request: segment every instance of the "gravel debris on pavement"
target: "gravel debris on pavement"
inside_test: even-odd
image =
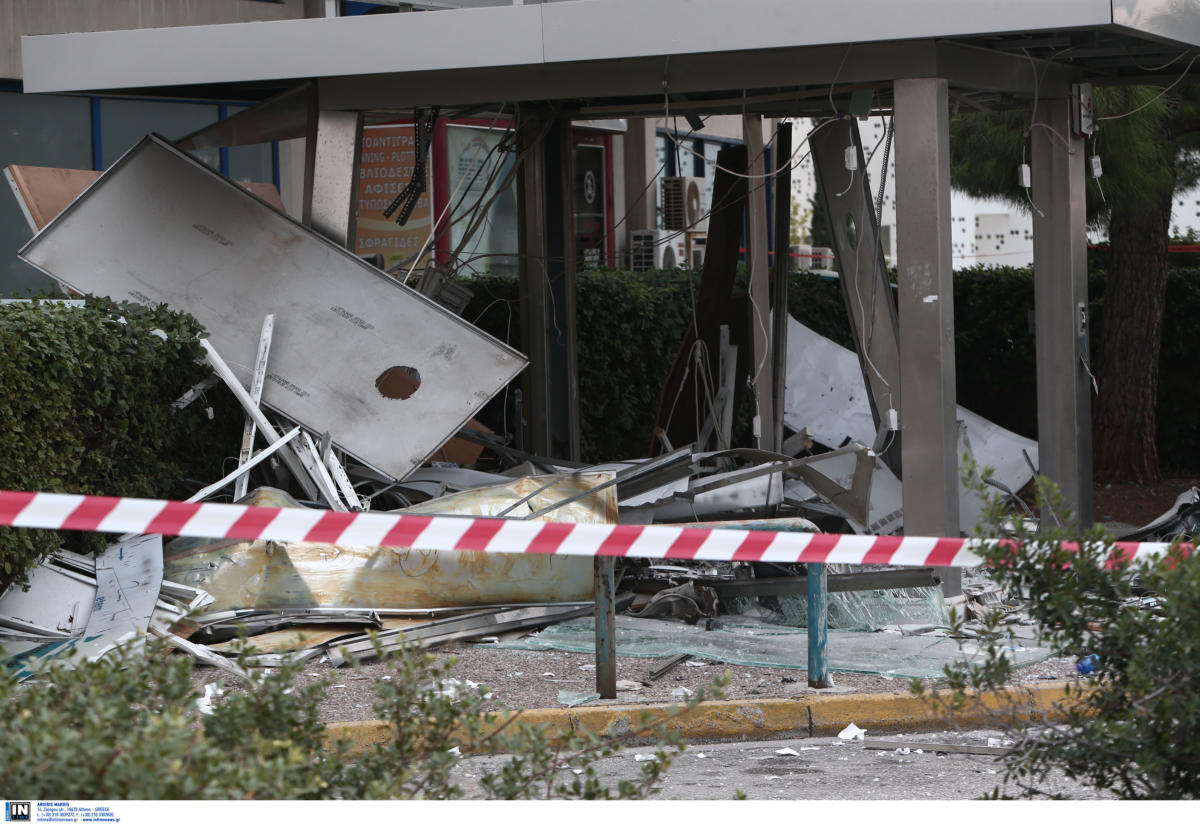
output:
[[[668,658],[636,658],[619,655],[617,677],[642,685],[639,690],[619,690],[614,704],[677,703],[682,699],[671,695],[682,687],[697,691],[728,671],[731,680],[724,690],[726,700],[781,698],[818,693],[908,693],[909,678],[866,674],[833,672],[834,688],[820,691],[809,688],[805,670],[732,665],[714,661],[689,661],[690,666],[679,665],[656,681],[649,681],[649,673],[664,664]],[[559,691],[591,692],[595,686],[594,655],[582,653],[499,649],[491,645],[455,642],[429,651],[436,657],[457,659],[448,677],[485,686],[491,694],[484,707],[493,710],[557,708]],[[363,664],[358,668],[335,668],[325,661],[314,661],[305,668],[302,678],[329,678],[331,682],[321,707],[325,722],[361,721],[375,719],[376,684],[392,676],[390,665],[378,661]],[[1026,684],[1075,676],[1074,662],[1069,659],[1053,659],[1016,670],[1014,681]],[[223,680],[227,691],[238,691],[240,685],[218,670],[198,667],[192,675],[197,686]],[[938,687],[937,680],[926,685]]]

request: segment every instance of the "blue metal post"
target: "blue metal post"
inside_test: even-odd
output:
[[[828,676],[826,651],[827,643],[827,595],[828,591],[826,565],[822,563],[807,563],[808,662],[808,682],[810,687],[821,689],[833,686]]]
[[[594,562],[595,577],[596,689],[603,699],[616,699],[616,668],[615,623],[616,602],[615,557],[595,557]]]

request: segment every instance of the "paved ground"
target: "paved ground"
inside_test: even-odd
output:
[[[656,797],[668,800],[732,800],[739,791],[752,800],[965,800],[982,798],[1000,785],[1005,794],[1018,797],[1022,790],[1013,784],[1003,785],[1004,771],[994,756],[935,753],[936,742],[983,745],[1002,737],[1002,732],[979,731],[879,736],[879,740],[902,740],[904,749],[867,749],[873,738],[868,729],[866,742],[846,742],[833,738],[813,738],[689,747],[675,758]],[[611,787],[621,779],[637,779],[642,761],[655,751],[651,748],[628,749],[597,764],[597,773]],[[496,767],[500,758],[466,758],[458,769],[462,787],[479,799],[477,780],[480,771]],[[1104,795],[1059,775],[1039,787],[1040,791],[1060,794],[1073,799],[1102,799]],[[788,748],[796,754],[779,754]]]
[[[487,686],[493,696],[486,708],[496,710],[562,707],[558,699],[559,691],[592,692],[595,687],[594,655],[565,652],[539,652],[499,649],[487,645],[456,643],[431,651],[439,659],[455,658],[451,677]],[[692,661],[693,666],[680,665],[664,677],[638,690],[622,690],[613,702],[593,701],[588,705],[651,703],[673,703],[684,699],[673,693],[682,689],[697,690],[727,672],[731,680],[724,693],[727,699],[749,701],[767,698],[786,698],[818,692],[808,687],[805,670],[729,665],[719,662]],[[374,662],[358,668],[334,668],[327,663],[313,662],[306,667],[305,678],[327,677],[332,681],[321,707],[326,722],[364,721],[374,718],[375,686],[392,672],[388,665]],[[820,693],[909,693],[909,679],[852,673],[833,673],[835,688]],[[1054,659],[1017,670],[1015,683],[1033,684],[1075,676],[1073,661]],[[669,659],[618,657],[618,679],[641,683],[655,669]],[[197,667],[192,678],[199,684],[223,679],[229,689],[238,689],[229,676],[216,669]]]

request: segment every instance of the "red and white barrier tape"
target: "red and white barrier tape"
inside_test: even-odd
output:
[[[668,526],[600,525],[481,518],[362,513],[46,493],[0,491],[0,526],[77,530],[112,533],[157,533],[180,536],[401,547],[428,550],[741,561],[872,564],[969,567],[981,564],[978,539],[852,535]],[[1115,543],[1114,556],[1131,559],[1166,554],[1169,543]]]

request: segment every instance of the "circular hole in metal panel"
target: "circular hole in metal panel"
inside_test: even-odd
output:
[[[421,384],[421,378],[418,370],[410,366],[393,366],[381,373],[375,382],[375,386],[382,396],[389,399],[406,400],[416,393]]]

